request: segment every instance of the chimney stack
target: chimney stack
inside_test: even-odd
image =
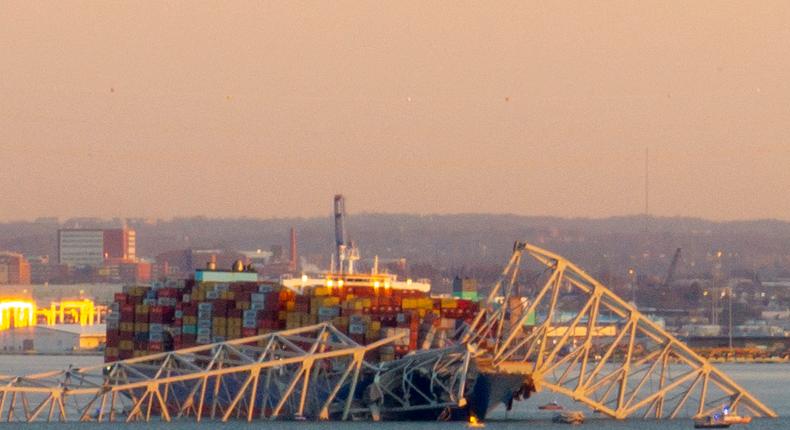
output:
[[[295,228],[291,226],[290,231],[290,254],[289,269],[293,272],[297,271],[298,261],[296,235]]]

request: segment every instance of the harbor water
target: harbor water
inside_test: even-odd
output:
[[[570,410],[583,410],[588,419],[582,427],[586,429],[657,430],[692,429],[693,425],[690,419],[663,421],[636,419],[618,421],[600,417],[574,402],[547,392],[534,394],[528,401],[515,403],[512,410],[508,412],[501,408],[493,412],[486,423],[486,429],[500,430],[533,429],[562,429],[567,425],[551,423],[552,412],[537,410],[539,405],[555,400]],[[769,429],[790,429],[790,363],[772,364],[722,364],[717,366],[780,415],[779,419],[757,419],[747,426],[739,427],[748,430]],[[0,355],[0,375],[22,375],[64,368],[70,365],[77,367],[102,363],[102,356],[34,356]],[[218,427],[229,430],[250,430],[263,428],[275,430],[308,429],[329,429],[328,423],[316,422],[258,422],[233,422],[222,424],[207,422],[198,425],[192,422],[164,423],[155,422],[123,425],[130,429],[148,429],[179,430],[193,428],[213,428]],[[468,427],[463,423],[411,422],[387,422],[383,423],[349,422],[345,423],[333,423],[332,426],[350,430],[360,430],[374,427],[379,430],[446,430],[451,427],[461,429]],[[53,424],[39,423],[25,426],[31,429],[85,430],[91,428],[108,428],[109,424],[81,423]],[[18,428],[18,424],[10,424]]]

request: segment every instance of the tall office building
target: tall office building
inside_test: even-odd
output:
[[[132,262],[136,260],[136,235],[134,230],[126,228],[122,229],[63,229],[58,231],[58,239],[59,263],[77,267],[97,267],[109,262]]]

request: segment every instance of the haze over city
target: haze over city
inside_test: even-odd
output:
[[[0,4],[0,141],[4,154],[0,177],[4,198],[0,221],[48,216],[238,217],[327,216],[327,197],[339,191],[351,196],[353,212],[442,213],[476,212],[575,217],[603,217],[644,212],[645,148],[649,148],[650,214],[694,216],[717,220],[760,218],[790,219],[790,201],[776,192],[790,187],[790,91],[788,50],[790,7],[785,1],[739,2],[488,2],[484,3],[364,2],[273,3],[253,2],[51,2],[5,1]]]

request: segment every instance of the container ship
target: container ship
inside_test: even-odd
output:
[[[397,367],[399,360],[429,351],[452,347],[459,334],[478,314],[480,304],[476,284],[473,280],[456,278],[451,295],[431,295],[431,284],[425,280],[402,280],[389,273],[378,273],[375,262],[371,273],[356,273],[353,264],[360,256],[355,244],[345,241],[343,196],[335,196],[336,253],[333,257],[333,270],[317,275],[303,275],[285,279],[261,280],[253,268],[238,260],[230,270],[220,270],[212,263],[189,279],[173,279],[147,286],[128,286],[115,296],[107,322],[107,344],[104,361],[110,362],[235,339],[255,336],[322,323],[329,323],[360,345],[368,345],[398,335],[398,341],[369,351],[364,360],[384,366]],[[489,374],[474,362],[469,370],[471,385],[469,402],[463,408],[451,410],[429,407],[385,415],[381,419],[456,419],[483,418],[490,409],[529,392],[524,386],[524,377]],[[423,381],[426,391],[434,382]]]

